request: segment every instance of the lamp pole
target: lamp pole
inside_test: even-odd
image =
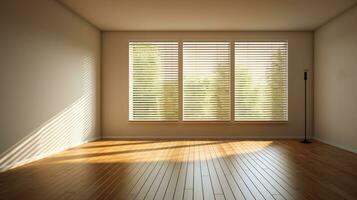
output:
[[[303,143],[307,144],[311,143],[311,142],[307,140],[307,134],[306,119],[306,103],[307,87],[307,72],[309,71],[305,70],[304,73],[304,81],[305,87],[304,102],[304,109],[305,107],[304,114],[304,127],[305,125],[304,129],[305,133],[304,131],[304,140],[300,142]]]

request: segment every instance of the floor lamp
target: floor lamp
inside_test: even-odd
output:
[[[308,70],[305,70],[304,73],[304,78],[305,88],[304,103],[304,109],[305,107],[304,114],[304,121],[305,119],[304,124],[305,127],[304,132],[305,130],[304,135],[304,140],[300,142],[303,143],[308,144],[312,142],[308,140],[307,139],[306,123],[306,104],[307,88],[307,74]]]

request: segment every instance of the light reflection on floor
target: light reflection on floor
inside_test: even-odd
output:
[[[231,196],[235,199],[356,199],[357,193],[357,170],[357,156],[330,146],[315,142],[307,146],[296,140],[104,140],[85,144],[58,154],[0,174],[0,199],[126,199],[130,198],[165,199],[181,198],[190,194],[213,195],[218,198],[227,198]]]
[[[118,162],[125,163],[148,162],[161,161],[182,161],[182,156],[174,155],[169,157],[157,156],[157,154],[163,153],[163,151],[172,149],[179,150],[189,148],[194,148],[198,147],[198,150],[203,151],[203,146],[207,146],[223,144],[227,144],[235,146],[239,143],[239,144],[243,145],[250,142],[248,141],[230,141],[224,140],[220,141],[204,140],[187,141],[178,145],[175,141],[160,141],[166,145],[158,147],[155,143],[158,141],[135,141],[129,140],[127,141],[118,141],[113,144],[108,145],[102,144],[99,142],[92,144],[86,144],[79,148],[75,148],[58,155],[56,155],[46,161],[46,164],[86,162],[84,163],[114,163]],[[239,151],[239,154],[255,152],[265,148],[273,142],[268,140],[266,141],[254,141],[255,145],[254,148],[245,148],[244,151]],[[237,154],[237,151],[230,149],[225,151],[224,157]],[[136,154],[141,152],[149,153],[153,156],[147,156],[147,154],[142,154],[135,157],[137,159],[130,159]],[[202,156],[200,157],[196,157],[192,160],[206,160],[207,157]],[[212,159],[220,155],[211,155]]]

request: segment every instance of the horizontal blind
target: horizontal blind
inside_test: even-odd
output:
[[[262,42],[235,42],[235,121],[288,121],[288,79],[288,67],[287,63],[288,55],[288,46],[287,42]]]
[[[192,121],[226,121],[230,120],[230,42],[183,42],[183,120]]]
[[[178,42],[129,42],[129,120],[142,121],[174,121],[178,120]]]

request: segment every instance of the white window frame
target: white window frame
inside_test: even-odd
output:
[[[129,57],[129,46],[130,42],[178,42],[178,106],[178,120],[172,121],[158,121],[160,120],[151,121],[129,120],[129,113],[127,114],[129,123],[168,123],[192,123],[197,124],[204,123],[229,124],[287,124],[289,121],[289,97],[288,93],[289,89],[289,55],[289,44],[288,40],[278,39],[251,40],[233,39],[223,39],[219,40],[215,39],[211,40],[187,39],[189,40],[182,39],[148,40],[132,39],[128,41],[128,59]],[[237,121],[235,119],[235,42],[281,42],[283,41],[287,43],[287,71],[286,75],[287,81],[287,95],[287,121]],[[205,120],[195,121],[183,120],[183,42],[229,42],[230,44],[230,92],[231,90],[230,97],[230,120],[220,121],[209,121]],[[129,101],[129,86],[130,82],[128,77],[128,99]],[[128,60],[128,70],[129,68],[129,58]],[[129,78],[129,69],[128,71],[128,76]]]

